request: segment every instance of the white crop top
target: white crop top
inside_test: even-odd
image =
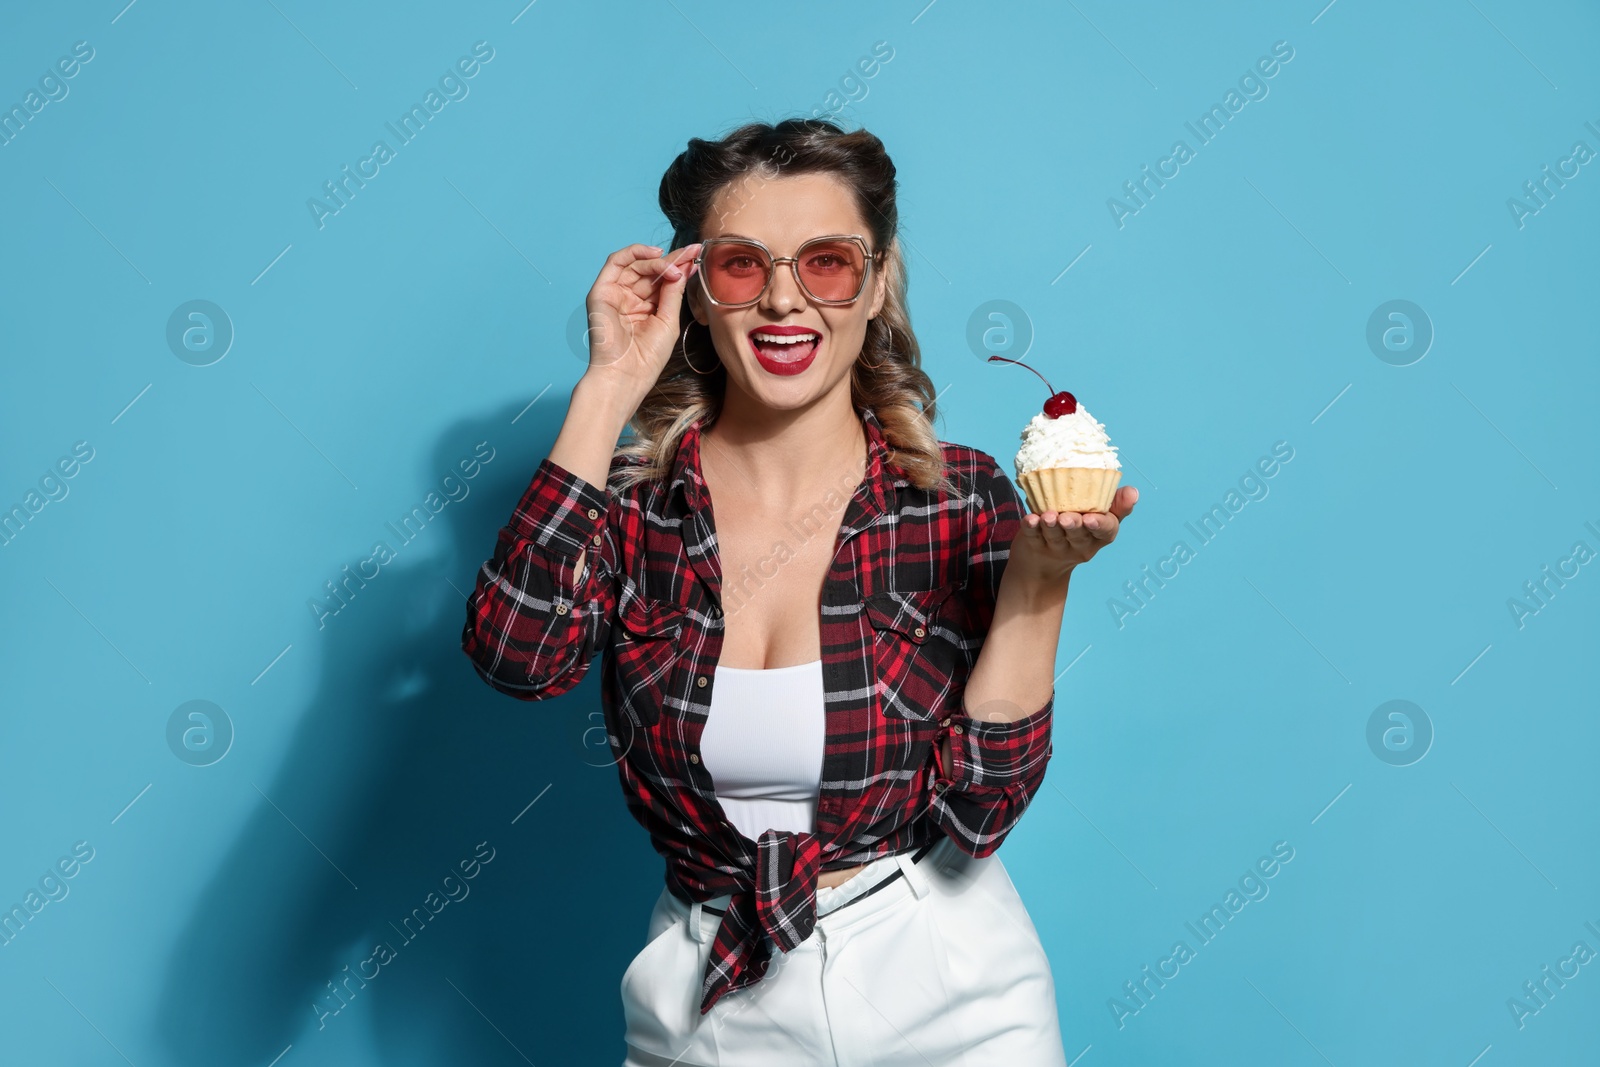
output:
[[[786,667],[767,669],[716,667],[711,703],[700,744],[701,763],[713,778],[716,795],[730,822],[745,836],[755,841],[766,828],[800,832],[813,832],[825,744],[825,706],[821,659]]]

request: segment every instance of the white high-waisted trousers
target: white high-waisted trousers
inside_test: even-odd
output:
[[[701,981],[720,916],[681,901],[665,888],[651,913],[647,942],[621,978],[627,1051],[624,1067],[760,1067],[812,1064],[845,1067],[935,1067],[1003,1064],[1007,1067],[1066,1067],[1052,974],[1034,925],[997,854],[975,860],[944,837],[916,864],[908,854],[881,857],[840,886],[818,888],[818,920],[811,936],[786,955],[777,949],[766,976],[754,985],[727,993],[703,1016],[698,1012]],[[862,895],[899,867],[903,875],[869,895]],[[706,907],[725,907],[725,896],[703,902]]]

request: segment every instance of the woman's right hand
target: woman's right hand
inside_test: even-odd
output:
[[[661,257],[659,248],[642,244],[631,245],[610,254],[586,300],[590,364],[585,376],[602,380],[641,400],[656,383],[676,344],[681,327],[680,312],[685,287],[696,268],[691,262],[701,246],[698,242]]]

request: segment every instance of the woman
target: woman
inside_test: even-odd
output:
[[[621,980],[629,1064],[1065,1064],[1049,965],[1029,917],[995,852],[1039,787],[1050,751],[1054,664],[1070,572],[1114,538],[1137,493],[1121,488],[1109,514],[1024,515],[1020,496],[989,454],[935,438],[933,389],[909,326],[892,164],[876,136],[815,119],[745,125],[717,143],[694,139],[663,176],[659,201],[674,229],[674,252],[637,244],[611,254],[589,294],[591,364],[573,390],[564,426],[480,573],[462,645],[490,686],[530,701],[573,689],[600,651],[606,729],[628,805],[668,864],[645,944]]]

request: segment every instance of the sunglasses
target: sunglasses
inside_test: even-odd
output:
[[[864,289],[868,270],[883,254],[870,251],[863,236],[853,234],[820,236],[804,243],[793,257],[774,257],[764,244],[753,239],[728,237],[707,239],[695,260],[704,293],[716,306],[743,307],[759,302],[769,289],[777,264],[788,262],[801,289],[812,302],[827,305],[849,304],[857,299]]]

